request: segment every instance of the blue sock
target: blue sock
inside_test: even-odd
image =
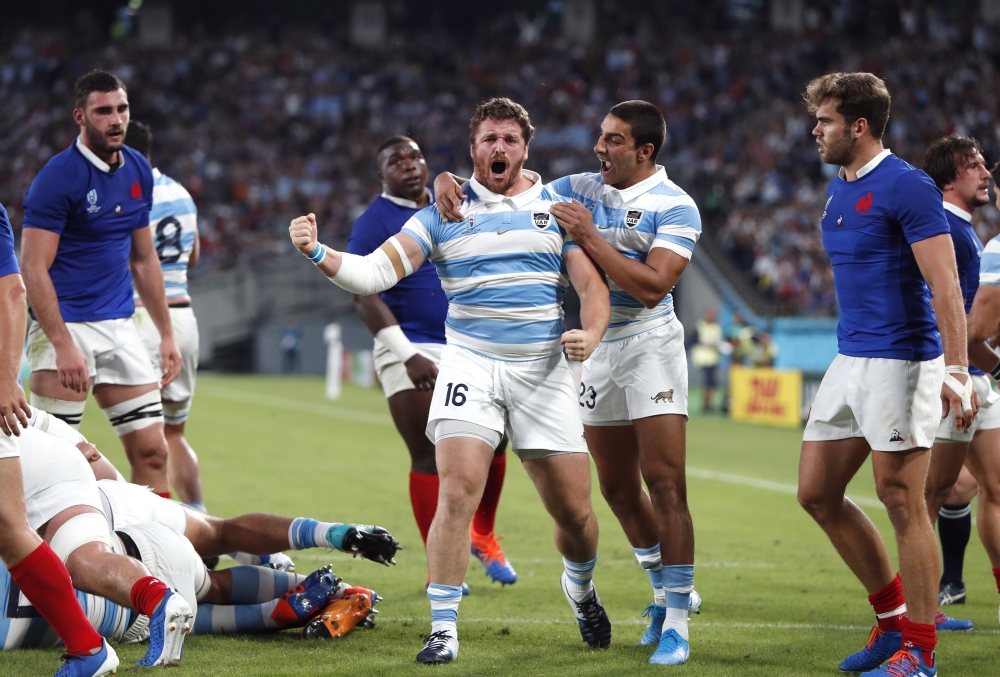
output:
[[[232,579],[232,591],[229,602],[235,605],[263,603],[277,598],[286,592],[298,586],[305,577],[294,574],[267,568],[252,566],[237,566],[229,569]]]
[[[456,631],[458,608],[462,598],[462,587],[431,583],[427,588],[426,593],[431,606],[432,633],[444,630]]]
[[[688,631],[687,622],[690,594],[693,588],[694,564],[663,566],[661,574],[666,597],[667,614],[662,630],[675,629],[686,641],[688,638]]]
[[[591,560],[582,563],[572,562],[564,557],[563,560],[565,571],[568,581],[567,587],[572,598],[577,601],[580,601],[588,595],[593,588],[592,580],[598,557],[596,555]]]
[[[646,572],[650,580],[654,593],[654,601],[657,606],[664,606],[664,596],[661,571],[662,570],[660,546],[658,544],[649,548],[633,548],[637,559]]]
[[[184,504],[187,507],[207,515],[207,509],[204,502],[198,501],[192,501]]]
[[[290,549],[299,550],[317,547],[337,547],[326,540],[326,532],[336,524],[322,522],[309,518],[295,518],[289,528],[288,536]]]

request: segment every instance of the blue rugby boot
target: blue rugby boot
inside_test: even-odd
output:
[[[498,542],[503,536],[495,537],[493,533],[486,535],[477,534],[473,528],[471,532],[471,553],[483,564],[486,574],[495,582],[500,582],[502,586],[517,583],[517,573],[505,557]]]
[[[143,667],[166,666],[180,666],[184,640],[191,627],[191,621],[194,617],[194,613],[187,601],[174,589],[169,589],[166,595],[149,618],[149,647],[144,658],[136,662],[137,666]]]
[[[61,657],[65,664],[56,672],[55,677],[103,677],[116,675],[119,661],[114,649],[103,639],[102,647],[96,654],[88,655],[74,655],[66,654]]]
[[[638,643],[640,646],[651,646],[658,645],[661,635],[663,623],[666,617],[666,607],[649,604],[641,615],[650,619],[650,623],[648,628]]]
[[[332,565],[327,565],[311,574],[297,587],[283,594],[271,614],[271,618],[281,627],[292,627],[304,624],[324,609],[335,597],[342,581],[332,571]]]
[[[974,623],[970,620],[955,619],[944,614],[938,610],[935,616],[935,625],[938,632],[944,632],[967,631],[973,629]]]
[[[648,662],[651,664],[668,665],[679,665],[684,663],[689,659],[690,653],[690,649],[689,642],[682,637],[675,629],[671,628],[661,634],[657,650],[652,654]]]
[[[902,632],[887,632],[875,625],[871,630],[865,648],[845,658],[839,665],[840,670],[846,672],[858,672],[875,669],[901,649],[902,645]]]
[[[921,650],[915,647],[908,650],[901,650],[895,653],[884,666],[875,670],[862,673],[860,677],[936,677],[937,673],[936,664],[932,654],[932,661],[934,665],[930,667],[924,664]]]

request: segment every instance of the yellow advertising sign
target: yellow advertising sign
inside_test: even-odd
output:
[[[799,427],[801,423],[801,404],[802,376],[799,370],[779,370],[768,368],[746,368],[739,366],[732,366],[729,372],[729,382],[731,406],[731,416],[733,420],[789,427]]]

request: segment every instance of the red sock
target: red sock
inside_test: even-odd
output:
[[[439,488],[439,475],[434,475],[411,472],[409,487],[411,503],[415,519],[425,546],[428,533],[436,511]]]
[[[26,557],[9,569],[12,579],[36,609],[51,626],[62,640],[68,653],[72,655],[86,655],[102,646],[103,640],[92,626],[79,604],[68,573],[64,565],[49,545],[43,543]]]
[[[907,649],[915,647],[920,649],[923,656],[924,664],[928,667],[933,667],[933,653],[937,643],[936,625],[934,623],[926,624],[920,624],[907,620],[903,625],[903,632],[902,645],[904,649]]]
[[[879,628],[886,632],[902,632],[906,613],[906,606],[899,574],[886,586],[868,598],[877,616]]]
[[[474,517],[473,524],[473,530],[478,534],[485,535],[492,534],[494,530],[496,513],[505,477],[506,461],[506,453],[492,459],[485,487],[481,500]]]
[[[167,499],[171,499],[171,494],[169,491],[161,493],[159,492],[155,492],[157,496]]]
[[[147,576],[138,580],[133,586],[130,593],[130,599],[132,607],[141,614],[151,617],[159,604],[167,594],[169,588],[160,580],[151,576]]]

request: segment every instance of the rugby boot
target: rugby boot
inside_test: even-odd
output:
[[[657,650],[652,654],[648,662],[651,664],[668,665],[679,665],[685,663],[688,659],[690,655],[690,648],[688,640],[685,640],[675,629],[671,628],[662,633],[659,641]]]
[[[939,606],[955,604],[965,604],[966,600],[966,588],[964,583],[942,582],[939,588]]]
[[[309,639],[326,639],[343,637],[358,625],[364,627],[374,627],[374,621],[371,616],[378,613],[373,607],[380,598],[374,591],[358,587],[345,588],[343,597],[330,603],[321,613],[304,627],[302,637]]]
[[[663,623],[666,617],[666,607],[649,604],[641,615],[650,619],[649,627],[639,641],[638,644],[644,646],[651,646],[658,645],[660,640]]]
[[[136,662],[137,666],[143,667],[164,666],[175,666],[180,664],[183,650],[184,639],[191,628],[191,622],[195,615],[187,601],[174,589],[169,589],[166,595],[149,618],[149,647],[144,658]]]
[[[870,631],[866,645],[863,649],[845,658],[839,665],[840,670],[846,672],[858,672],[875,669],[901,649],[902,645],[902,632],[887,632],[875,625]]]
[[[88,655],[74,655],[66,654],[61,657],[65,664],[56,672],[55,677],[103,677],[116,675],[119,664],[119,660],[114,650],[104,639],[101,648],[96,654]]]
[[[338,578],[332,571],[332,565],[328,565],[309,575],[299,586],[283,594],[271,614],[271,618],[281,627],[297,626],[305,623],[323,610],[336,596],[342,579]]]
[[[472,539],[471,552],[484,566],[486,575],[490,577],[494,582],[500,582],[502,586],[517,583],[517,573],[506,559],[499,544],[503,536],[495,537],[493,533],[482,535],[472,529],[470,534]]]
[[[563,572],[561,579],[561,586],[578,622],[582,638],[591,648],[605,648],[610,645],[612,636],[612,629],[610,621],[595,588],[592,588],[583,600],[578,602],[571,595],[567,586],[568,580],[567,574]]]
[[[974,626],[973,621],[952,618],[938,611],[935,616],[935,624],[938,632],[946,632],[965,631],[972,630]]]
[[[423,648],[416,657],[416,662],[424,664],[446,664],[456,659],[458,655],[459,643],[456,634],[452,631],[440,631],[432,633],[427,637]]]
[[[912,648],[908,650],[900,650],[893,655],[884,666],[878,669],[862,673],[860,677],[936,677],[937,673],[936,662],[932,656],[933,666],[929,667],[924,664],[921,650],[917,648]]]

